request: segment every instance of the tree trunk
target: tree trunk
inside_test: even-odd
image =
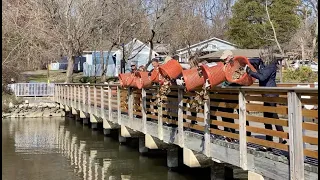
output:
[[[306,58],[305,52],[304,41],[302,37],[300,39],[301,55],[302,60],[305,60]]]
[[[153,39],[155,35],[155,31],[153,30],[151,30],[152,33],[150,38],[149,41],[150,50],[149,51],[149,56],[148,61],[145,67],[145,69],[146,71],[149,65],[150,65],[152,61],[152,57],[153,45]]]
[[[70,54],[69,54],[67,58],[68,58],[67,74],[66,84],[67,83],[72,83],[73,67],[74,69],[75,56],[74,56]]]
[[[145,70],[147,70],[148,66],[151,64],[152,60],[152,55],[153,47],[153,43],[151,40],[149,43],[150,47],[148,61],[145,67]]]
[[[280,52],[283,57],[285,54],[282,48],[281,47],[279,42],[278,41],[276,32],[272,21],[271,20],[270,15],[268,9],[267,1],[268,2],[267,0],[265,2],[265,7],[268,19],[269,22],[272,28],[274,36],[274,39]],[[286,59],[285,61],[286,67],[289,67],[288,61]]]
[[[317,42],[318,32],[318,21],[316,21],[315,33],[312,43],[312,49],[311,54],[312,58],[314,58],[314,54],[316,49]]]

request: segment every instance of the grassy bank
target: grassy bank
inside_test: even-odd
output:
[[[36,71],[23,72],[24,79],[21,81],[24,82],[48,82],[47,74],[47,70],[38,70]],[[52,83],[61,83],[65,82],[66,76],[66,71],[64,70],[59,70],[57,71],[49,71],[49,81]],[[100,83],[100,77],[84,77],[82,72],[78,73],[73,73],[73,83],[85,83],[89,82],[92,83],[96,83],[94,82]]]

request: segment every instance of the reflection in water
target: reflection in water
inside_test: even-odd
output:
[[[109,180],[172,180],[203,178],[199,176],[185,175],[169,171],[166,166],[166,157],[156,158],[141,156],[136,148],[121,145],[115,140],[108,137],[104,137],[101,132],[96,132],[92,133],[92,130],[79,124],[72,120],[65,120],[61,118],[45,118],[43,119],[6,119],[2,121],[2,145],[3,169],[2,178],[7,180],[20,179],[27,179],[40,180],[38,179],[96,180],[104,179]]]

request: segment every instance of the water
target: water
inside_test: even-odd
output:
[[[133,141],[125,145],[119,145],[116,137],[104,137],[101,131],[93,131],[89,128],[73,120],[66,120],[63,118],[50,118],[34,119],[2,119],[2,179],[7,180],[45,180],[96,180],[100,179],[115,180],[125,179],[138,180],[173,180],[210,179],[210,172],[206,169],[191,169],[184,166],[176,172],[169,171],[166,165],[166,153],[153,153],[143,156],[138,152],[137,142]]]

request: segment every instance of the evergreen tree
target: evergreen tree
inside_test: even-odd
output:
[[[273,31],[269,22],[266,11],[265,5],[266,1],[264,0],[238,0],[233,7],[232,11],[233,15],[229,22],[229,29],[227,33],[229,39],[238,45],[242,48],[259,48],[263,46],[270,45],[274,45],[274,38]],[[274,25],[278,40],[280,44],[287,43],[295,32],[299,26],[299,18],[296,11],[298,6],[298,2],[293,0],[268,0],[268,9],[273,26]]]

